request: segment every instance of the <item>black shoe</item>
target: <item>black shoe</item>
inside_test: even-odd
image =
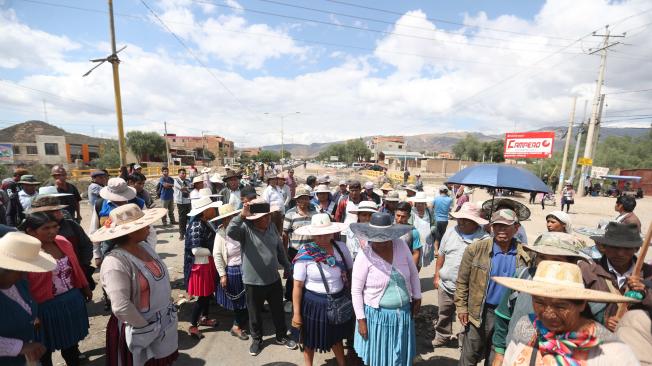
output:
[[[253,341],[249,349],[249,354],[253,356],[257,356],[260,352],[262,348],[262,341],[260,340],[253,340]]]
[[[296,349],[298,345],[297,344],[294,340],[290,339],[289,338],[284,336],[285,337],[279,338],[277,336],[276,340],[276,344],[281,345],[285,345],[285,347],[291,350],[292,350]]]

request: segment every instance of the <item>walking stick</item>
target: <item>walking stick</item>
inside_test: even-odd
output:
[[[632,276],[640,276],[647,252],[651,242],[652,238],[652,223],[649,224],[645,239],[641,248],[639,252],[635,266],[632,272]],[[628,309],[628,303],[619,303],[617,312],[615,316],[616,319],[620,319],[625,314]],[[627,290],[625,294],[627,297]]]

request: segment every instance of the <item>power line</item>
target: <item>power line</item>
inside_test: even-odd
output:
[[[556,36],[536,34],[500,29],[489,27],[467,24],[438,18],[426,17],[426,19],[432,22],[436,22],[472,28],[481,29],[510,34],[541,37],[569,41],[573,39]],[[356,4],[338,0],[323,0],[329,2],[362,9],[371,10],[379,12],[401,16],[405,16],[418,17],[413,15],[385,9]]]
[[[190,54],[197,62],[201,66],[225,89],[238,104],[246,110],[253,115],[254,118],[259,120],[260,118],[253,112],[242,102],[240,100],[222,80],[213,73],[210,69],[194,52],[179,36],[170,29],[167,25],[149,5],[143,0],[139,0],[158,21],[162,25],[166,31],[172,35]]]
[[[465,46],[477,47],[493,49],[499,49],[511,51],[525,52],[546,53],[551,50],[537,49],[523,49],[497,46],[467,42],[459,42],[428,37],[407,34],[390,31],[362,27],[353,25],[341,24],[314,19],[277,13],[249,8],[241,8],[225,4],[216,3],[215,1],[203,0],[189,0],[197,3],[208,4],[216,6],[235,10],[248,12],[284,18],[313,23],[322,24],[335,27],[352,29],[386,35],[392,35],[406,38],[419,39],[444,43],[457,44]],[[582,53],[580,52],[564,52],[569,54],[576,53]]]
[[[630,90],[621,91],[617,92],[605,93],[607,95],[622,94],[633,93],[648,92],[652,91],[652,88],[647,88],[649,89]]]

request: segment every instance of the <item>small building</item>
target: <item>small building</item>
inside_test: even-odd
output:
[[[239,149],[240,156],[241,155],[246,155],[250,157],[254,157],[258,155],[263,150],[259,147],[251,147],[249,148],[245,148]]]
[[[404,152],[405,148],[405,138],[402,136],[374,136],[371,140],[367,142],[367,146],[373,152],[372,160],[376,162],[384,159],[379,159],[380,153],[386,151],[395,151]]]
[[[452,152],[444,151],[443,152],[439,152],[436,157],[439,159],[454,159],[455,156],[454,155]]]
[[[421,160],[425,159],[425,156],[419,152],[415,152],[395,150],[384,150],[378,155],[384,156],[384,161],[380,162],[387,165],[389,169],[396,170],[403,170],[407,164],[407,168],[419,168]]]
[[[184,151],[184,153],[195,151],[198,149],[204,149],[215,155],[215,161],[221,165],[231,164],[234,159],[234,143],[221,136],[215,135],[191,136],[179,136],[175,134],[168,134],[163,136],[167,140],[171,153],[177,150]],[[201,159],[201,156],[197,156],[197,159]],[[173,160],[176,155],[172,155]]]
[[[620,170],[620,175],[627,176],[638,176],[642,179],[637,183],[633,184],[636,188],[640,187],[643,189],[644,195],[652,195],[652,169],[648,168],[643,168],[639,169],[626,169]],[[625,183],[621,182],[621,190],[623,187]]]

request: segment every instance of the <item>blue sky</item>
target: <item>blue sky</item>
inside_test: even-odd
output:
[[[218,133],[234,139],[239,146],[277,143],[280,115],[301,111],[287,118],[286,141],[313,142],[378,134],[481,130],[496,133],[565,124],[572,95],[592,99],[599,59],[586,53],[600,41],[589,36],[572,42],[609,22],[616,31],[631,30],[627,45],[619,46],[609,64],[606,91],[625,91],[645,88],[643,74],[650,75],[649,48],[639,47],[652,39],[648,24],[652,19],[644,0],[612,3],[605,1],[492,1],[232,0],[144,0],[192,51],[185,49],[138,0],[115,1],[117,46],[126,45],[121,69],[127,129],[159,130],[163,120],[170,121],[172,132],[183,134]],[[6,63],[0,62],[0,89],[9,92],[0,98],[0,127],[28,119],[43,119],[42,103],[46,100],[50,121],[72,131],[107,136],[115,136],[110,69],[106,64],[85,79],[80,76],[93,65],[86,60],[105,56],[108,48],[108,24],[105,0],[0,0],[0,53],[8,55]],[[637,108],[645,108],[646,94],[617,94],[606,100],[617,116]]]

